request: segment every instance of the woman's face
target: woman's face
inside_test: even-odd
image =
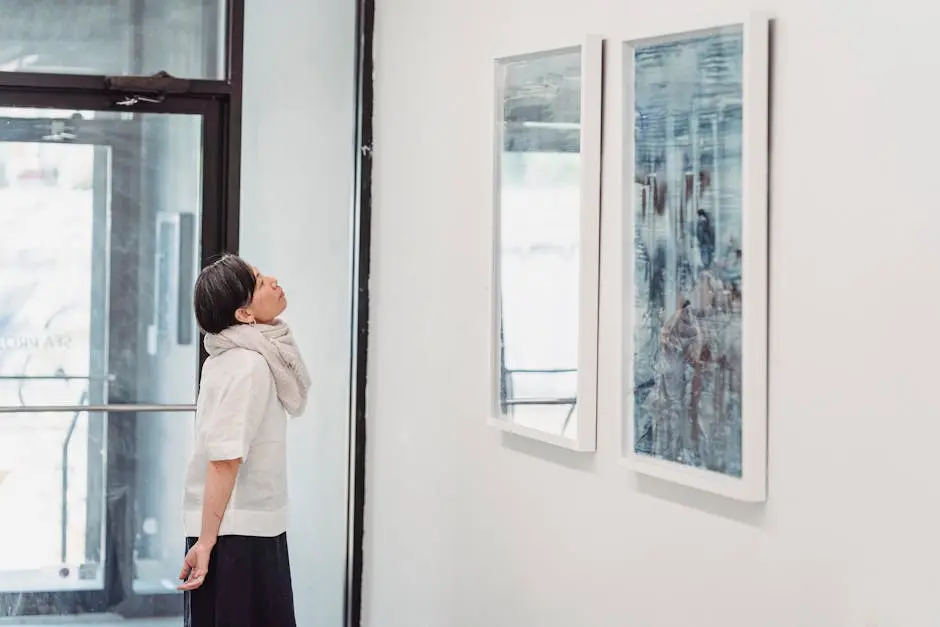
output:
[[[278,284],[276,277],[265,275],[256,268],[252,267],[256,278],[255,288],[251,301],[248,306],[238,312],[237,316],[241,322],[266,324],[270,323],[278,317],[286,308],[287,300],[283,290]],[[247,318],[242,321],[242,317]]]

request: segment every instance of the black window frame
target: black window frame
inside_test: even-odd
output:
[[[219,80],[190,79],[183,93],[165,93],[161,102],[140,101],[130,106],[116,103],[129,93],[109,89],[108,76],[0,71],[0,106],[135,112],[140,113],[189,113],[203,116],[203,223],[200,261],[204,266],[221,251],[238,252],[245,0],[226,0],[225,57],[225,77]],[[356,142],[354,219],[355,229],[351,322],[352,358],[349,369],[350,377],[347,489],[347,540],[346,583],[344,593],[344,626],[358,627],[361,623],[366,446],[366,378],[368,354],[372,152],[374,0],[357,0],[356,14],[356,85]],[[181,595],[129,595],[124,582],[106,583],[104,595],[83,591],[0,594],[0,616],[42,615],[116,611],[128,618],[179,615]],[[110,420],[109,437],[119,438],[122,420]],[[125,539],[125,557],[133,548],[133,539]],[[206,357],[203,347],[199,349],[199,370]]]
[[[0,616],[68,615],[115,612],[127,617],[173,616],[182,612],[182,600],[176,595],[134,593],[135,513],[144,496],[136,493],[138,420],[154,420],[154,415],[131,412],[111,412],[107,419],[105,467],[89,467],[89,479],[102,478],[105,484],[104,494],[94,494],[96,504],[88,509],[89,516],[96,516],[103,506],[106,511],[103,557],[104,588],[96,590],[28,591],[0,594]],[[76,139],[52,143],[107,147],[123,156],[113,160],[113,169],[109,175],[122,191],[111,196],[114,233],[138,232],[147,198],[142,185],[141,163],[143,139],[139,117],[126,120],[112,118],[75,121]],[[130,346],[132,355],[139,352],[136,324],[138,316],[129,309],[137,306],[137,299],[123,299],[120,295],[137,292],[136,251],[122,246],[113,246],[106,264],[112,268],[107,280],[109,320],[130,320],[132,324],[116,324],[107,329],[108,362],[117,378],[109,384],[114,391],[106,401],[111,404],[133,404],[141,399],[126,396],[135,386],[136,368],[121,367]],[[0,88],[0,107],[108,111],[126,111],[114,103],[115,96],[75,92],[51,96],[46,90],[24,89],[8,92]],[[150,104],[134,109],[134,113],[182,114],[198,116],[202,122],[202,148],[204,157],[221,148],[220,105],[213,99],[183,98],[157,106]],[[202,249],[205,263],[208,252],[219,246],[219,218],[214,212],[222,184],[219,170],[205,157],[202,175]],[[45,118],[18,118],[5,125],[0,117],[0,141],[43,143]],[[89,425],[100,425],[100,412],[89,413]],[[126,125],[117,136],[112,132],[116,125]],[[101,530],[93,525],[88,539]]]
[[[369,343],[372,201],[374,70],[374,52],[375,0],[356,0],[356,145],[354,219],[355,255],[352,292],[353,358],[350,365],[351,393],[349,408],[347,515],[347,561],[344,611],[345,627],[360,627],[362,616],[363,546],[366,490],[367,408],[367,372]]]
[[[107,77],[0,73],[0,107],[127,112],[138,114],[182,114],[200,116],[202,123],[202,192],[201,265],[205,265],[223,251],[238,251],[238,166],[240,86],[237,80],[228,81],[224,88],[217,84],[204,89],[196,81],[186,93],[167,94],[161,103],[142,101],[131,106],[117,104],[127,96],[107,88]],[[103,549],[104,587],[96,590],[30,591],[0,594],[0,616],[74,615],[92,613],[117,613],[127,618],[137,618],[182,615],[182,596],[177,594],[136,594],[134,590],[135,512],[144,496],[136,493],[138,420],[154,419],[152,415],[124,412],[108,414],[106,466],[105,471],[106,530]],[[146,203],[138,157],[143,155],[143,139],[139,124],[121,137],[120,146],[108,132],[109,125],[131,123],[115,120],[83,120],[75,123],[81,133],[77,139],[65,143],[106,146],[132,156],[116,160],[114,178],[133,186],[112,198],[116,220],[140,218],[130,205]],[[128,313],[129,301],[114,297],[124,293],[134,293],[137,287],[136,266],[123,264],[127,253],[119,245],[111,250],[109,286],[112,319],[137,317]],[[121,324],[109,330],[109,362],[121,378],[123,352],[138,341],[133,329]],[[110,404],[135,403],[140,399],[123,397],[120,392],[107,399]],[[199,369],[206,357],[201,345],[197,355]],[[41,141],[21,134],[17,141]],[[117,233],[129,231],[114,224]],[[137,221],[130,229],[140,228]]]

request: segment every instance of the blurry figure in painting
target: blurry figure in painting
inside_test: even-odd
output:
[[[715,233],[710,217],[706,211],[699,209],[697,213],[698,219],[696,229],[696,234],[702,266],[707,268],[711,265],[715,250]]]

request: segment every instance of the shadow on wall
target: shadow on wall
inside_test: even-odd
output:
[[[764,527],[766,520],[766,503],[750,503],[731,499],[678,484],[643,475],[635,474],[636,491],[647,496],[659,499],[751,526],[756,527]],[[508,450],[561,466],[576,471],[597,474],[596,456],[573,451],[510,433],[501,433],[502,445]]]
[[[583,452],[576,452],[553,445],[510,433],[502,433],[502,443],[509,450],[537,458],[574,470],[596,474],[597,472],[595,460],[596,455],[587,455]]]
[[[766,503],[752,503],[734,500],[716,494],[704,492],[689,487],[644,475],[636,475],[636,489],[639,493],[697,510],[754,527],[764,527],[766,519]]]

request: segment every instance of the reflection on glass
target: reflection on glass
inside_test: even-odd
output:
[[[575,437],[578,374],[580,194],[581,184],[580,132],[581,50],[577,48],[507,61],[502,67],[502,148],[499,160],[498,220],[499,224],[499,374],[500,406],[502,417],[518,425],[569,438]]]
[[[144,114],[118,118],[99,113],[18,109],[0,111],[0,409],[0,570],[0,617],[110,611],[115,606],[134,602],[134,595],[168,594],[179,603],[175,587],[183,547],[179,513],[182,477],[192,436],[192,414],[184,412],[107,413],[81,410],[82,406],[131,403],[186,405],[195,402],[199,338],[192,311],[191,288],[200,264],[202,121],[198,116]]]
[[[39,72],[109,75],[143,75],[165,70],[179,77],[217,79],[224,78],[225,0],[85,0],[81,1],[47,0],[3,0],[3,18],[0,23],[0,71]]]

